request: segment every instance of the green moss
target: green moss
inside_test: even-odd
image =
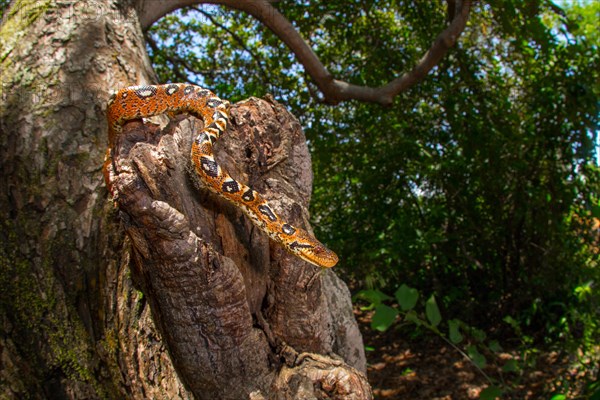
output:
[[[16,44],[25,33],[28,27],[32,24],[52,6],[53,2],[49,0],[42,1],[38,0],[17,0],[11,7],[0,32],[0,42],[5,44],[0,50],[0,62],[4,63],[10,53]],[[4,70],[10,65],[3,65]],[[11,63],[8,58],[8,63]]]
[[[38,327],[37,321],[39,321],[47,310],[49,304],[46,299],[41,299],[38,292],[36,293],[37,284],[33,277],[30,262],[17,258],[16,246],[18,239],[14,229],[10,226],[8,221],[4,221],[3,226],[4,233],[7,237],[0,249],[0,283],[1,287],[5,288],[0,299],[0,308],[6,311],[10,311],[14,314],[21,317],[22,326],[31,331],[36,331]]]
[[[118,347],[119,342],[118,340],[118,336],[114,329],[110,329],[105,332],[104,340],[102,342],[103,346],[107,352],[112,358],[116,358]]]
[[[35,0],[16,0],[9,10],[8,19],[14,18],[15,16],[19,15],[21,19],[27,22],[27,26],[31,24],[41,15],[51,7],[52,1],[50,0],[43,1]]]
[[[89,337],[74,308],[61,298],[57,297],[60,292],[60,284],[56,279],[53,272],[53,264],[50,258],[43,260],[41,269],[36,267],[28,260],[22,258],[18,252],[19,239],[11,221],[3,221],[1,225],[2,229],[0,251],[0,285],[4,288],[0,296],[0,310],[10,319],[16,333],[11,335],[17,346],[32,365],[38,369],[38,376],[31,375],[26,378],[32,386],[39,386],[38,380],[44,380],[43,372],[58,368],[70,380],[89,383],[100,397],[107,398],[106,392],[97,380],[92,370],[92,350],[89,344]],[[52,251],[43,252],[51,257]]]

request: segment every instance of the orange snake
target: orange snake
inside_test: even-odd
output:
[[[320,267],[333,267],[338,261],[337,255],[304,230],[287,223],[277,215],[261,194],[233,178],[217,164],[213,152],[213,145],[226,130],[229,118],[229,102],[222,100],[210,91],[197,86],[185,84],[167,84],[147,86],[133,86],[121,89],[109,98],[107,110],[109,144],[104,165],[104,174],[107,186],[112,194],[112,176],[107,167],[112,163],[111,149],[114,145],[115,137],[121,133],[123,125],[128,121],[149,117],[165,113],[173,114],[186,112],[204,120],[204,128],[194,139],[191,151],[191,159],[195,172],[210,190],[231,202],[242,210],[256,226],[291,253],[304,260]]]

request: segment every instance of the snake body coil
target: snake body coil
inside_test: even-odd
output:
[[[111,190],[111,177],[107,168],[112,161],[111,152],[115,137],[122,131],[122,126],[128,121],[157,115],[165,113],[174,114],[186,112],[204,120],[204,128],[194,139],[191,151],[191,159],[195,171],[210,190],[228,200],[241,209],[256,226],[291,253],[306,261],[321,267],[332,267],[338,262],[337,255],[304,230],[287,223],[277,215],[261,194],[242,183],[237,181],[218,165],[213,155],[213,145],[226,130],[229,118],[229,102],[222,100],[210,91],[197,86],[184,84],[166,84],[149,86],[132,86],[120,90],[109,98],[107,113],[109,132],[109,142],[104,171],[107,185]]]

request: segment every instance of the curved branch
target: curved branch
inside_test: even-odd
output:
[[[144,37],[147,43],[154,53],[155,54],[159,54],[169,63],[174,67],[173,73],[180,82],[188,82],[197,85],[201,84],[197,81],[192,79],[181,70],[178,65],[183,66],[184,70],[196,75],[201,75],[213,77],[223,74],[222,70],[212,69],[200,70],[191,65],[188,60],[177,55],[172,55],[165,51],[160,49],[156,41],[149,32],[145,32]]]
[[[394,97],[403,92],[422,80],[456,42],[465,27],[469,16],[471,5],[471,0],[448,0],[448,4],[455,11],[451,22],[447,28],[438,35],[429,49],[413,69],[379,87],[362,86],[335,79],[322,63],[312,49],[290,22],[266,0],[250,0],[246,1],[232,0],[179,0],[158,2],[147,0],[141,0],[140,18],[143,28],[147,29],[151,24],[167,13],[182,7],[202,3],[219,4],[248,13],[264,24],[287,45],[304,67],[324,96],[323,101],[330,104],[336,104],[342,101],[351,99],[388,105],[392,103]]]
[[[202,10],[196,7],[191,7],[196,11],[201,14],[211,22],[215,26],[221,29],[229,34],[232,38],[245,52],[249,54],[254,61],[258,68],[262,77],[264,84],[269,84],[269,78],[267,73],[262,65],[259,57],[247,47],[242,38],[230,29],[224,25],[220,23],[209,14]]]
[[[186,70],[191,71],[198,73],[198,71],[194,70],[185,59],[178,57],[173,57],[169,55],[166,52],[162,54],[166,61],[170,62],[174,69],[173,72],[176,77],[183,82],[190,80],[178,67],[178,65],[182,65]],[[153,51],[154,54],[157,54],[161,52],[158,44],[147,31],[144,38],[148,44]]]

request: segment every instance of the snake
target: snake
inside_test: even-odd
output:
[[[239,208],[260,230],[290,253],[305,261],[322,268],[332,268],[338,261],[338,256],[305,230],[289,223],[280,218],[262,194],[235,179],[217,163],[213,151],[213,145],[226,130],[229,122],[229,102],[218,97],[211,91],[195,85],[178,83],[170,84],[131,86],[120,89],[111,95],[107,104],[107,114],[109,143],[104,164],[104,177],[109,190],[114,197],[112,185],[114,176],[109,167],[113,163],[112,152],[116,137],[122,133],[124,124],[129,121],[165,114],[172,116],[178,114],[187,113],[203,120],[205,126],[194,138],[191,149],[191,163],[195,173],[210,191],[227,200]]]

